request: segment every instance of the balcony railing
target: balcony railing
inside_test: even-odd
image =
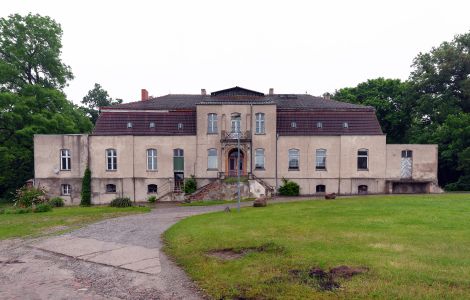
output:
[[[239,137],[241,142],[252,140],[251,139],[251,131],[234,132],[222,130],[221,133],[221,142],[237,142],[237,141]]]

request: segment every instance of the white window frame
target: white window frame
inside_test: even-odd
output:
[[[157,169],[157,150],[153,148],[151,148],[146,150],[147,156],[147,170],[152,171],[156,171]]]
[[[210,134],[214,134],[218,133],[217,115],[216,113],[209,113],[208,116],[208,122],[207,133]]]
[[[256,134],[265,134],[265,114],[263,113],[256,113],[255,116],[255,120],[256,128],[255,130]]]
[[[357,154],[357,169],[360,170],[368,170],[369,168],[369,150],[367,149],[361,148],[363,149],[358,149]],[[366,158],[366,168],[359,168],[359,158]],[[359,154],[359,152],[366,152],[366,154]]]
[[[264,170],[265,168],[265,151],[263,148],[259,148],[255,150],[255,170]]]
[[[296,171],[300,169],[300,150],[298,149],[293,148],[288,150],[288,169]],[[297,162],[296,166],[291,166],[291,161],[295,161],[296,160]]]
[[[71,194],[72,189],[70,184],[62,184],[61,187],[61,195],[64,196],[70,196]]]
[[[106,149],[106,170],[109,171],[113,171],[117,170],[117,150],[112,148],[108,149]]]
[[[64,171],[70,171],[71,169],[71,157],[70,150],[68,149],[61,149],[60,152],[60,169]],[[64,164],[65,161],[65,166]]]
[[[216,148],[211,148],[206,151],[208,151],[207,162],[207,169],[210,170],[217,170],[218,168],[218,153]]]
[[[316,149],[315,156],[315,169],[318,170],[322,171],[326,170],[327,160],[327,151],[328,150],[320,148],[322,149]],[[323,161],[322,159],[323,157]]]
[[[231,132],[234,133],[240,133],[241,131],[241,116],[239,117],[232,117],[231,122]]]

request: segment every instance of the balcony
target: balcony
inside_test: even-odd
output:
[[[230,143],[237,143],[238,137],[240,140],[240,142],[246,142],[251,141],[251,131],[234,132],[222,130],[221,133],[221,142]]]

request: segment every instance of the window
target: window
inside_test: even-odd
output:
[[[367,194],[368,192],[368,186],[366,185],[359,185],[358,188],[358,194]]]
[[[323,122],[317,122],[316,125],[317,128],[323,128]]]
[[[297,149],[291,149],[288,151],[289,161],[289,170],[299,170],[299,150]]]
[[[231,132],[233,133],[237,133],[241,132],[241,115],[237,113],[233,113],[231,119]]]
[[[213,149],[208,149],[208,169],[217,169],[218,167],[217,150],[218,149],[211,148]]]
[[[213,113],[209,113],[208,116],[208,127],[207,131],[209,134],[213,134],[218,132],[217,121],[217,114]]]
[[[316,152],[316,170],[326,170],[326,150],[324,149],[317,149]]]
[[[157,150],[155,149],[147,149],[147,170],[153,170],[151,171],[157,170]]]
[[[292,121],[294,122],[291,122],[291,128],[297,128],[297,126],[296,122]]]
[[[156,194],[158,189],[157,185],[155,184],[150,184],[147,186],[148,192],[146,193],[152,194]]]
[[[326,189],[326,186],[324,185],[317,185],[316,188],[316,193],[325,193]]]
[[[61,161],[61,170],[71,170],[71,159],[70,150],[68,149],[62,149],[61,151],[60,149]]]
[[[149,128],[155,128],[155,122],[150,122],[149,124]]]
[[[367,170],[368,168],[368,150],[366,149],[359,149],[357,155],[357,166],[358,170]]]
[[[174,157],[173,159],[174,171],[184,171],[184,150],[182,149],[174,149]]]
[[[117,170],[117,151],[114,149],[107,149],[106,152],[106,169],[109,170]]]
[[[401,153],[401,157],[404,158],[412,158],[412,150],[403,150]]]
[[[69,184],[62,184],[61,187],[61,195],[67,196],[65,195],[71,195],[71,185]]]
[[[132,122],[128,122],[127,124],[127,128],[132,128],[133,125]]]
[[[255,169],[264,169],[265,167],[265,153],[264,149],[256,149],[255,152]]]
[[[349,128],[349,126],[348,122],[343,122],[342,127],[345,128]]]
[[[255,119],[256,127],[256,134],[264,134],[265,132],[265,114],[263,113],[256,113],[256,121]]]
[[[179,129],[177,130],[182,130],[183,128],[183,123],[178,123],[177,128]]]
[[[106,187],[106,193],[116,193],[116,185],[114,184],[107,184]]]

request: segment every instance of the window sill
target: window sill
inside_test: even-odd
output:
[[[159,193],[157,192],[147,192],[147,194],[151,195],[155,195]]]
[[[265,171],[265,168],[256,168],[253,170],[258,171]]]
[[[300,171],[300,169],[299,168],[293,169],[295,168],[289,168],[288,171]]]
[[[113,170],[106,170],[106,172],[117,172],[117,169]]]
[[[105,194],[117,194],[117,192],[105,192]]]
[[[63,172],[61,171],[69,172],[72,170],[70,169],[62,169],[59,171]]]
[[[72,194],[61,194],[61,196],[68,197],[72,196],[70,195]]]
[[[207,132],[207,135],[218,135],[218,132]]]
[[[316,167],[315,171],[321,171],[319,172],[327,171],[326,167],[325,169],[317,169]]]
[[[207,171],[219,171],[219,169],[217,168],[207,168]]]
[[[262,133],[255,133],[255,135],[266,135],[266,133],[264,132]]]
[[[158,172],[158,170],[157,169],[153,170],[148,169],[145,171],[150,172]]]
[[[369,171],[369,169],[357,169],[357,171]]]

